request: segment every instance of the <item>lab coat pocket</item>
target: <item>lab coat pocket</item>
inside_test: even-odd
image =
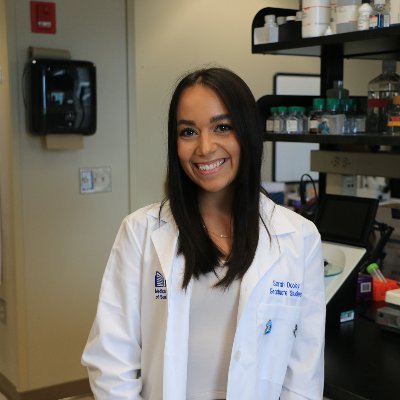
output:
[[[298,321],[300,313],[300,307],[277,304],[269,304],[265,303],[259,305],[257,313],[257,353],[259,377],[279,384],[283,383],[291,351],[296,335]]]

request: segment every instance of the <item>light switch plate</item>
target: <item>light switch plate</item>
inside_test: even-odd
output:
[[[80,184],[80,193],[85,194],[105,192],[111,192],[111,167],[94,167],[90,168],[79,168]]]

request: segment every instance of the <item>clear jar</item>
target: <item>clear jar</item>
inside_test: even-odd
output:
[[[388,118],[388,122],[387,124],[388,128],[387,132],[391,135],[398,136],[400,135],[400,96],[394,96],[392,100],[392,104],[390,108],[389,107]]]

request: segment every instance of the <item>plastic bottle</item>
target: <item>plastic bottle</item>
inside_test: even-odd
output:
[[[378,133],[384,133],[387,129],[387,112],[389,103],[393,97],[400,94],[400,77],[396,72],[396,61],[392,60],[383,60],[382,65],[382,74],[381,74],[369,82],[368,87],[368,98],[367,113],[366,130],[369,132]]]
[[[375,263],[370,263],[367,268],[367,272],[375,279],[376,279],[379,281],[386,283],[387,281],[386,279],[380,270],[378,265]]]
[[[358,10],[361,5],[361,0],[337,0],[336,13],[336,33],[344,33],[358,30],[357,29],[358,17]]]
[[[370,19],[373,9],[369,3],[364,3],[359,7],[358,12],[358,17],[357,30],[361,31],[362,30],[367,30],[369,29]]]
[[[390,25],[390,15],[387,9],[386,8],[386,0],[374,0],[373,3],[373,10],[370,17],[369,28],[370,29],[377,29],[387,27]]]
[[[302,3],[303,18],[302,19],[302,38],[323,36],[330,24],[330,0],[303,0]]]
[[[308,132],[311,134],[316,134],[321,133],[321,120],[324,113],[325,105],[325,100],[322,98],[314,98],[313,100],[313,104],[312,109],[309,116],[308,123]]]
[[[400,135],[400,96],[394,96],[392,100],[392,104],[388,112],[388,133],[392,135]]]
[[[260,44],[273,43],[278,41],[278,26],[275,21],[275,15],[270,14],[263,17],[265,22],[263,27],[258,27],[254,29],[254,44],[256,45]]]

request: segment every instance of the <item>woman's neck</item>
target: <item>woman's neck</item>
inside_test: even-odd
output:
[[[223,254],[226,256],[230,255],[233,237],[232,214],[232,196],[223,196],[218,193],[203,193],[199,198],[199,206],[201,215],[204,223],[204,227],[212,241],[219,247]]]

